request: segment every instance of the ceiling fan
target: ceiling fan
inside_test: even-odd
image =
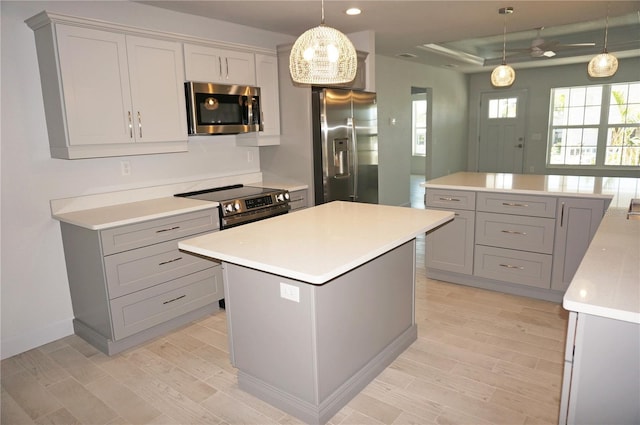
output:
[[[534,58],[546,57],[550,58],[555,56],[557,51],[569,48],[588,47],[596,46],[594,42],[580,43],[574,43],[564,44],[557,41],[547,41],[542,38],[541,33],[544,27],[537,28],[537,35],[535,39],[533,39],[530,46],[526,48],[506,49],[506,52],[513,52],[516,54],[527,54]]]

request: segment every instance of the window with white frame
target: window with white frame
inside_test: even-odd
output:
[[[549,124],[549,137],[547,147],[547,166],[560,166],[612,168],[640,168],[640,82],[612,84],[557,88],[551,90],[551,102]]]
[[[412,103],[412,154],[415,156],[426,156],[427,128],[427,113],[428,105],[427,107],[426,93],[423,97],[423,99],[414,99]]]

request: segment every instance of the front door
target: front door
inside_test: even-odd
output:
[[[482,94],[481,101],[479,140],[478,171],[483,172],[512,173],[522,173],[525,142],[525,124],[524,120],[525,114],[526,94],[525,90],[495,93],[491,92]]]

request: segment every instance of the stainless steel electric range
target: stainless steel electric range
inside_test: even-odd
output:
[[[290,209],[290,196],[287,190],[249,186],[239,184],[228,186],[201,190],[177,194],[175,196],[218,202],[219,206],[220,230],[222,230],[252,222],[288,213]]]

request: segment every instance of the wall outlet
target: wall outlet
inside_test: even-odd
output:
[[[247,161],[248,163],[252,163],[254,159],[254,156],[253,151],[247,151]]]
[[[131,166],[130,161],[126,160],[124,160],[120,162],[121,168],[121,175],[123,176],[127,176],[131,175]]]
[[[280,294],[281,298],[282,298],[296,302],[300,303],[299,287],[281,282],[280,283]]]

